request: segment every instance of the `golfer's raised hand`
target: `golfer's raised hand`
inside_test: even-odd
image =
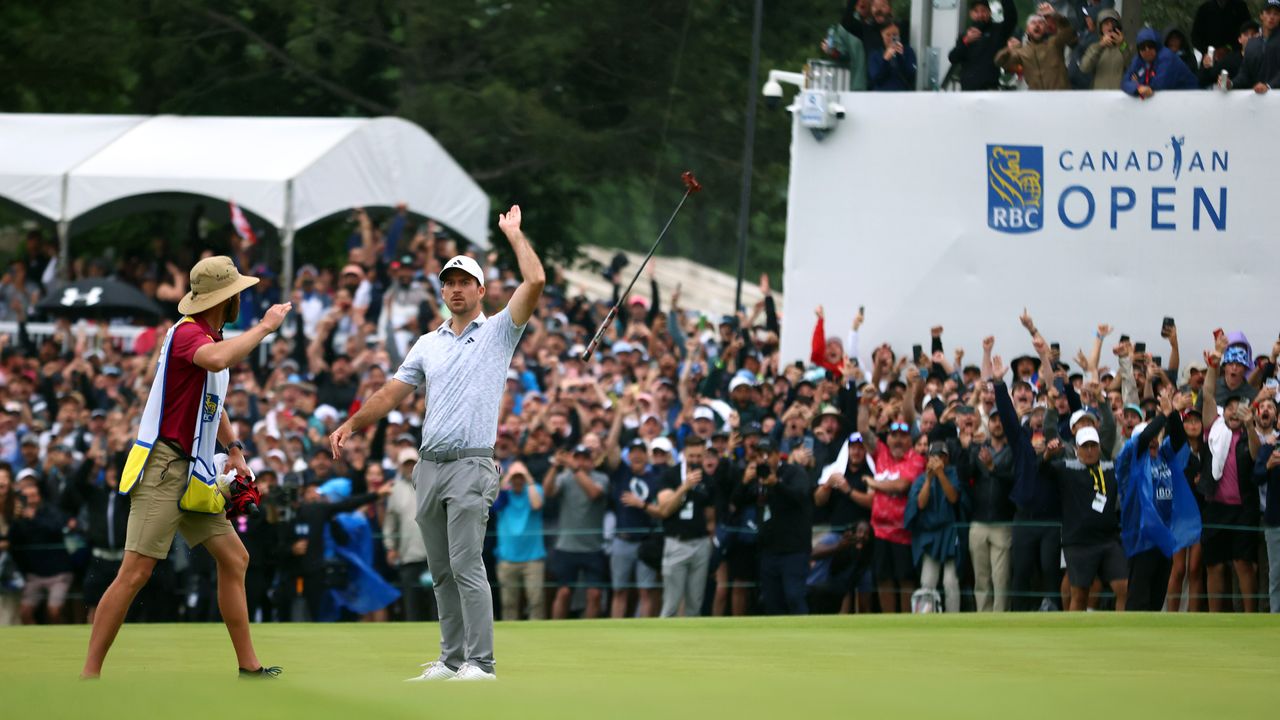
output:
[[[353,432],[351,426],[347,423],[342,423],[329,437],[333,459],[338,460],[347,439]]]
[[[508,238],[510,238],[521,232],[521,222],[522,218],[520,206],[514,204],[507,213],[499,215],[499,227]]]
[[[261,322],[263,326],[271,332],[275,332],[282,324],[285,318],[292,308],[292,302],[287,302],[282,304],[277,304],[268,309]]]

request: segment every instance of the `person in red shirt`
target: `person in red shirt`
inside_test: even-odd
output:
[[[903,400],[889,403],[881,410],[879,398],[874,394],[862,400],[858,420],[859,431],[863,436],[868,452],[874,460],[874,476],[866,479],[869,492],[872,496],[872,527],[875,539],[874,550],[874,566],[881,611],[888,613],[909,612],[910,597],[917,587],[917,577],[911,549],[911,534],[904,526],[904,517],[909,490],[915,479],[923,472],[926,462],[924,457],[913,449],[912,430],[916,415],[915,406],[922,382],[918,370],[913,365],[907,370],[908,388]],[[878,435],[883,420],[888,423],[883,433]],[[872,427],[873,416],[877,416],[876,428]]]
[[[191,475],[192,456],[201,452],[195,445],[196,430],[202,411],[212,426],[224,399],[206,393],[206,385],[219,377],[225,387],[227,370],[242,360],[281,325],[292,304],[273,305],[257,325],[232,339],[223,341],[221,329],[238,318],[241,292],[257,283],[257,278],[242,276],[229,257],[221,256],[202,259],[190,272],[191,290],[177,307],[190,320],[174,328],[165,359],[165,372],[156,378],[150,393],[160,393],[160,418],[139,433],[153,439],[140,472],[125,489],[131,497],[124,558],[119,571],[97,607],[81,679],[99,678],[106,656],[135,597],[148,580],[159,560],[165,559],[176,532],[181,532],[189,545],[203,544],[216,561],[219,610],[231,637],[242,677],[274,677],[281,671],[278,667],[264,668],[258,660],[251,640],[245,586],[248,553],[225,515],[187,512],[178,507]],[[218,421],[217,440],[227,451],[226,468],[244,477],[250,477],[243,450],[225,412]]]
[[[825,337],[825,315],[823,306],[819,305],[815,311],[817,318],[811,343],[811,363],[826,370],[836,377],[841,377],[845,357],[845,352],[840,339],[834,336],[830,338]]]

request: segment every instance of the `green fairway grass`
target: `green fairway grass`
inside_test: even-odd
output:
[[[226,630],[218,625],[126,625],[109,658],[101,682],[77,682],[89,631],[85,626],[0,628],[0,679],[5,719],[34,720],[41,718],[351,718],[700,718],[992,718],[1263,718],[1280,714],[1280,616],[1096,614],[879,616],[499,623],[496,630],[499,683],[402,683],[437,654],[438,638],[435,624],[256,625],[253,634],[262,660],[286,668],[275,682],[238,682]]]

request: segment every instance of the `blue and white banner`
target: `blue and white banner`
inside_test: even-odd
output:
[[[1143,102],[1117,92],[997,93],[846,93],[840,98],[848,114],[823,140],[794,123],[786,246],[783,360],[807,359],[814,306],[825,305],[828,335],[844,336],[859,305],[866,306],[865,337],[901,348],[927,342],[930,325],[944,325],[949,346],[964,345],[970,361],[979,361],[981,336],[996,334],[998,351],[1008,358],[1030,348],[1016,317],[1026,305],[1049,340],[1062,342],[1064,357],[1091,346],[1095,325],[1104,321],[1148,345],[1153,355],[1169,355],[1158,333],[1163,316],[1176,318],[1185,366],[1210,344],[1212,329],[1244,330],[1259,349],[1268,348],[1280,329],[1273,278],[1279,273],[1280,165],[1280,96],[1187,91],[1162,93]]]

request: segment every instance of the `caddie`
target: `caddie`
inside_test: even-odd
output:
[[[223,410],[231,367],[238,363],[281,325],[292,304],[274,304],[256,326],[231,339],[224,340],[221,329],[238,318],[241,292],[257,284],[258,278],[241,275],[229,257],[219,256],[200,260],[190,272],[190,291],[177,306],[183,316],[167,333],[160,351],[158,365],[137,433],[120,478],[119,492],[131,496],[124,557],[118,574],[102,598],[95,615],[82,678],[98,678],[104,660],[138,591],[145,585],[158,561],[166,558],[176,531],[181,533],[189,546],[204,545],[216,561],[219,610],[231,637],[242,677],[272,678],[280,674],[280,667],[262,667],[251,641],[245,587],[248,554],[226,516],[226,500],[217,485],[214,458],[218,444],[227,449],[226,471],[250,478],[242,446]]]

